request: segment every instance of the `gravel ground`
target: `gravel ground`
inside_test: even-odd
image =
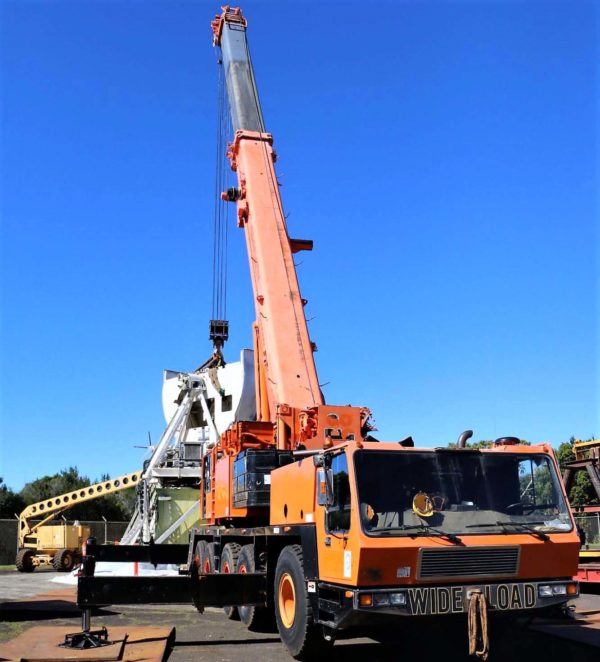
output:
[[[191,606],[149,606],[116,608],[102,610],[93,616],[92,626],[106,625],[110,630],[111,625],[148,625],[175,626],[177,633],[176,644],[169,657],[172,662],[199,662],[208,661],[241,662],[256,660],[263,662],[291,661],[276,632],[250,633],[238,622],[228,620],[220,609],[208,609],[202,616]],[[466,654],[467,645],[466,630],[462,623],[448,628],[441,621],[430,627],[415,629],[414,622],[402,621],[393,632],[370,633],[371,637],[349,638],[337,642],[329,658],[331,662],[338,660],[385,661],[410,655],[420,662],[438,660],[441,655],[454,661],[470,660]],[[533,659],[541,659],[545,662],[597,662],[600,657],[598,648],[572,644],[563,640],[527,630],[493,626],[490,634],[491,644],[490,660],[517,662],[529,662]],[[5,641],[34,625],[72,625],[75,632],[79,627],[79,617],[76,611],[23,613],[0,612],[0,641]],[[59,574],[52,571],[37,571],[31,574],[0,572],[0,600],[26,598],[66,586],[50,581]],[[581,607],[600,610],[600,596],[582,596]]]

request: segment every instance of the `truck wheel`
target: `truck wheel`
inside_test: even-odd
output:
[[[321,659],[331,648],[332,642],[325,640],[322,629],[314,623],[314,617],[307,591],[303,563],[302,549],[300,545],[292,545],[284,548],[279,556],[275,573],[274,595],[276,622],[281,639],[292,656],[297,659]]]
[[[199,556],[199,574],[215,574],[215,547],[214,543],[207,543],[204,540],[204,545],[201,544]]]
[[[227,543],[223,548],[221,555],[220,568],[220,573],[223,574],[235,573],[241,548],[240,544],[234,543]],[[237,607],[229,606],[224,607],[224,611],[227,617],[232,620],[239,620],[239,616]]]
[[[72,570],[75,564],[74,554],[70,550],[62,549],[57,551],[54,557],[53,562],[53,566],[56,571],[63,572],[68,572]]]
[[[204,612],[204,606],[200,604],[197,598],[197,587],[199,574],[203,574],[201,571],[201,563],[204,556],[207,552],[206,550],[207,544],[205,540],[201,540],[196,543],[194,550],[193,561],[190,570],[190,576],[192,588],[192,597],[194,605],[200,614]]]
[[[270,617],[269,610],[265,607],[244,605],[237,608],[240,620],[250,631],[261,631],[268,628]],[[252,573],[256,572],[255,552],[254,544],[243,545],[240,551],[238,559],[237,568],[237,573]]]
[[[35,570],[35,566],[33,564],[33,558],[35,555],[35,551],[31,549],[27,548],[23,548],[18,551],[16,558],[15,564],[18,571],[23,572],[32,572]]]

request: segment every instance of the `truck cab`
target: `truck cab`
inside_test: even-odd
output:
[[[577,570],[579,540],[550,446],[499,445],[489,450],[436,448],[405,448],[396,443],[348,442],[272,472],[271,525],[289,526],[315,526],[319,581],[346,597],[344,609],[330,611],[337,627],[360,620],[365,616],[384,613],[402,616],[464,613],[473,590],[483,591],[492,612],[515,612],[553,608],[576,596],[579,589],[572,579]]]

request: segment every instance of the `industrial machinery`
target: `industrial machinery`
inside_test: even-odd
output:
[[[18,529],[18,552],[16,558],[16,567],[21,572],[32,572],[39,565],[53,565],[57,571],[69,572],[80,560],[82,543],[90,536],[90,528],[79,524],[48,525],[47,523],[70,508],[78,504],[134,487],[140,479],[140,471],[104,481],[66,493],[29,505],[20,513]]]
[[[589,584],[600,585],[600,505],[588,505],[575,508],[575,520],[581,536],[580,562],[577,575],[578,580]],[[585,471],[588,475],[596,493],[597,498],[600,503],[600,439],[586,441],[576,440],[573,445],[575,460],[564,467],[563,480],[567,494],[570,493],[577,472]]]
[[[576,440],[573,445],[573,451],[576,459],[566,465],[563,474],[563,479],[568,494],[570,492],[576,472],[583,470],[586,471],[589,477],[598,497],[600,500],[600,440],[596,440],[584,441]]]
[[[211,438],[202,445],[200,515],[204,524],[192,531],[188,546],[151,544],[110,548],[89,542],[79,582],[78,603],[85,612],[95,605],[155,601],[187,601],[189,594],[200,611],[207,605],[226,607],[227,615],[254,629],[274,615],[282,641],[293,657],[315,659],[332,644],[339,630],[434,616],[441,619],[453,614],[470,622],[472,651],[487,656],[486,615],[530,615],[563,607],[578,594],[578,584],[571,579],[577,570],[579,541],[552,449],[548,444],[522,445],[517,437],[498,438],[491,449],[481,450],[467,446],[470,431],[462,434],[456,447],[416,448],[412,439],[376,441],[367,406],[326,405],[319,383],[293,257],[295,252],[312,249],[312,241],[289,238],[276,174],[272,135],[265,130],[246,38],[246,20],[239,9],[227,7],[212,23],[214,43],[219,50],[235,134],[227,152],[238,183],[223,190],[222,199],[236,208],[237,224],[245,233],[256,314],[253,330],[252,369],[232,392],[227,385],[222,347],[227,337],[227,321],[213,318],[210,333],[215,346],[214,358],[195,372],[180,375],[181,390],[172,399],[180,406],[198,392],[196,424],[209,429]],[[185,571],[178,577],[94,577],[94,562],[127,560],[182,563]]]
[[[162,397],[163,411],[167,425],[156,446],[152,447],[150,457],[145,461],[138,489],[140,497],[129,525],[121,540],[121,544],[133,544],[139,541],[147,543],[152,540],[158,543],[180,541],[199,520],[199,491],[202,457],[205,448],[218,442],[219,430],[225,430],[234,420],[251,418],[255,412],[253,356],[251,350],[242,350],[239,362],[224,363],[218,360],[219,369],[217,378],[214,358],[193,373],[186,373],[164,370]],[[226,403],[215,411],[215,401]]]

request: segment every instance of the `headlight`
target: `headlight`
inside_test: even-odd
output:
[[[402,606],[406,605],[406,594],[404,593],[391,593],[390,596],[390,601],[392,605],[397,606]]]
[[[397,592],[395,593],[374,593],[372,597],[373,601],[372,606],[377,607],[395,606],[397,607],[406,605],[406,594],[403,592]]]
[[[566,586],[564,585],[553,585],[552,588],[552,593],[555,595],[566,595],[567,591],[566,590]]]
[[[388,606],[390,605],[390,594],[373,594],[373,606],[377,607]]]
[[[551,597],[553,594],[553,589],[551,585],[542,585],[538,586],[538,593],[539,597]]]

